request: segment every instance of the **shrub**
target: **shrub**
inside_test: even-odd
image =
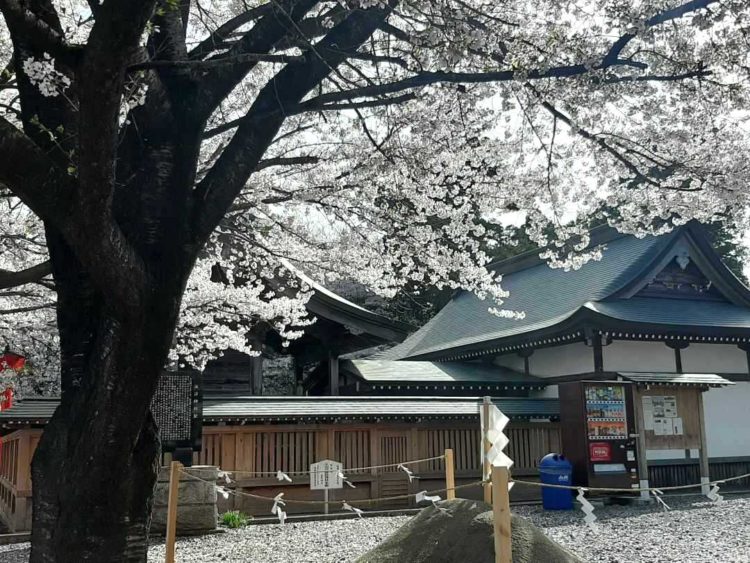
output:
[[[252,518],[252,517],[245,514],[237,510],[233,511],[229,511],[221,515],[220,521],[222,525],[231,528],[239,528],[248,525]]]

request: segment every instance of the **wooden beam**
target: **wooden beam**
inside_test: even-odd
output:
[[[332,352],[329,355],[329,385],[330,395],[335,396],[339,395],[339,360],[337,356]]]
[[[492,445],[487,436],[487,431],[489,422],[490,404],[490,398],[485,396],[483,400],[483,425],[481,429],[483,444],[483,460],[482,467],[483,467],[482,478],[483,482],[490,473],[491,469],[490,464],[487,458],[487,454],[490,450]],[[484,502],[488,504],[491,503],[492,497],[492,489],[490,483],[485,483],[483,487]]]
[[[253,395],[263,395],[263,359],[262,355],[252,357],[251,364],[251,371],[252,377],[251,386]]]
[[[601,336],[598,332],[593,334],[593,351],[594,371],[597,373],[601,373],[604,371],[603,360],[603,353]]]
[[[705,425],[705,420],[703,400],[703,393],[701,390],[698,394],[698,413],[700,436],[700,446],[699,450],[700,458],[699,460],[701,481],[702,485],[701,490],[704,495],[709,492],[709,486],[706,484],[710,481],[709,470],[709,462],[707,448],[707,443]]]
[[[646,434],[641,393],[639,389],[634,386],[632,397],[633,401],[637,435],[636,442],[636,447],[637,465],[639,477],[639,488],[649,488],[649,478],[647,456]],[[645,499],[649,498],[649,491],[642,491],[640,496]]]

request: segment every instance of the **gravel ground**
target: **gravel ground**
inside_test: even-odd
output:
[[[590,563],[750,563],[750,497],[734,497],[717,504],[706,501],[704,497],[667,497],[666,501],[673,510],[666,512],[655,506],[623,506],[597,507],[599,533],[594,533],[582,523],[582,513],[578,510],[567,512],[546,512],[535,506],[516,506],[513,512],[529,518],[552,538]],[[387,537],[408,520],[407,516],[300,523],[287,523],[282,530],[279,525],[259,525],[208,536],[180,539],[177,546],[178,561],[193,563],[313,563],[335,563],[352,561]],[[14,546],[0,546],[0,563],[27,563],[29,544],[19,544]],[[163,563],[164,545],[159,543],[152,546],[149,552],[149,563]]]
[[[665,501],[672,510],[666,512],[657,506],[618,506],[596,507],[598,533],[594,533],[582,522],[582,511],[562,512],[544,511],[537,507],[514,507],[514,513],[527,517],[550,537],[578,555],[584,560],[593,563],[750,563],[750,497],[730,496],[717,505],[700,496],[666,497]]]

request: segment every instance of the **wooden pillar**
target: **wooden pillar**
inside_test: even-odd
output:
[[[251,385],[253,395],[263,395],[263,359],[262,355],[252,357],[251,364],[251,374],[252,378]]]
[[[603,367],[603,358],[602,341],[601,336],[598,332],[593,334],[593,341],[592,345],[593,349],[594,371],[597,373],[602,373],[604,368]]]
[[[20,431],[17,443],[18,448],[16,460],[17,481],[15,485],[16,495],[16,504],[14,518],[14,524],[18,530],[25,530],[30,529],[31,525],[31,460],[32,456],[31,445],[32,431],[28,429]]]
[[[698,412],[700,436],[700,446],[699,450],[700,458],[699,462],[700,468],[701,485],[702,483],[701,491],[704,495],[708,493],[710,488],[707,483],[710,482],[709,469],[709,462],[708,458],[705,422],[703,399],[703,391],[698,391]]]
[[[512,563],[511,517],[509,503],[509,493],[508,489],[509,479],[509,473],[507,467],[501,467],[493,466],[492,471],[493,523],[494,531],[495,563]]]
[[[491,444],[487,437],[487,433],[489,421],[490,407],[490,397],[484,397],[482,406],[483,420],[483,424],[481,430],[483,447],[482,449],[483,453],[482,466],[483,468],[482,477],[483,482],[490,473],[491,469],[490,464],[487,458],[487,454],[491,448]],[[483,494],[484,502],[490,504],[492,497],[492,488],[490,483],[485,483],[483,487]]]
[[[456,498],[455,491],[454,456],[453,449],[445,449],[445,458],[444,458],[446,481],[446,496],[447,500],[453,500]]]
[[[335,396],[339,395],[339,361],[337,356],[332,352],[329,355],[329,385],[330,395]]]
[[[641,393],[635,386],[632,393],[637,435],[636,442],[636,450],[639,480],[639,488],[649,488],[649,478],[647,456],[646,434]],[[640,496],[645,499],[649,498],[649,491],[642,491]]]

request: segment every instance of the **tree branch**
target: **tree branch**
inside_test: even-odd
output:
[[[248,10],[238,15],[223,24],[188,53],[189,58],[193,60],[198,60],[209,54],[218,48],[222,48],[225,40],[229,37],[230,34],[243,25],[261,17],[269,14],[273,6],[272,1]]]
[[[147,285],[146,266],[126,238],[114,218],[112,204],[114,194],[119,125],[118,120],[126,68],[140,51],[139,45],[141,34],[153,12],[155,0],[108,0],[99,14],[90,33],[81,65],[78,83],[79,101],[77,171],[78,175],[75,201],[76,223],[61,230],[69,244],[100,290],[107,296],[115,311],[125,318],[141,311]]]
[[[46,261],[21,271],[16,272],[0,269],[0,289],[6,289],[30,283],[36,283],[52,273],[52,269],[50,261]]]
[[[28,9],[25,5],[18,0],[0,0],[0,10],[3,14],[9,28],[13,33],[23,37],[26,42],[31,45],[41,53],[46,52],[68,65],[73,66],[80,51],[67,44],[61,32],[55,29]]]
[[[128,66],[128,72],[150,69],[175,68],[186,68],[196,70],[201,70],[221,68],[230,65],[239,65],[245,63],[255,63],[260,62],[283,63],[301,61],[303,57],[291,55],[280,55],[256,53],[248,53],[229,57],[213,59],[208,61],[192,60],[152,60]]]
[[[699,9],[706,8],[710,5],[718,2],[720,0],[692,0],[674,8],[660,12],[645,21],[643,25],[643,30],[649,29],[666,22],[674,20]],[[625,48],[637,35],[637,33],[627,33],[619,38],[612,46],[609,51],[604,57],[600,66],[604,68],[613,64],[619,59],[620,55]]]
[[[60,171],[50,158],[27,136],[0,115],[0,152],[3,156],[0,160],[0,183],[4,184],[16,195],[37,215],[44,220],[61,227],[69,213],[74,186],[71,177]]]
[[[245,184],[288,115],[287,109],[297,106],[308,92],[317,86],[340,64],[348,58],[345,52],[355,50],[370,37],[382,22],[386,19],[397,2],[392,0],[387,7],[376,7],[351,12],[347,18],[333,27],[329,33],[307,51],[304,62],[289,63],[262,89],[247,114],[248,120],[242,123],[221,156],[197,186],[194,193],[193,221],[194,237],[201,243],[217,225]]]
[[[314,156],[300,156],[296,157],[277,157],[261,160],[256,167],[255,171],[263,170],[263,169],[275,166],[306,165],[304,164],[315,164],[319,162],[319,158]]]
[[[327,104],[313,103],[315,99],[305,102],[287,108],[286,115],[289,116],[311,111],[336,111],[346,109],[370,108],[403,103],[417,98],[416,93],[408,93],[400,96],[359,102],[347,102],[336,104]],[[248,116],[243,116],[208,130],[204,132],[203,136],[204,140],[235,128],[248,119]]]
[[[247,32],[232,47],[223,57],[231,57],[251,53],[270,53],[278,42],[291,33],[295,32],[294,26],[317,4],[318,0],[275,0],[269,3],[269,11]],[[221,101],[225,99],[255,65],[249,62],[246,66],[235,65],[218,68],[204,78],[200,93],[194,105],[196,115],[207,120]]]

